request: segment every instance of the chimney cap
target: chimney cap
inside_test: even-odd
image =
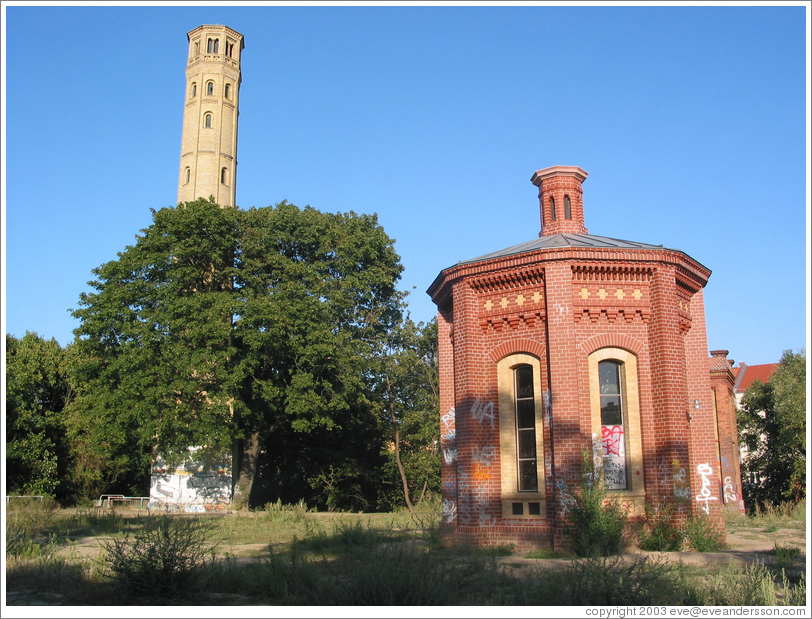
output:
[[[540,186],[543,181],[550,178],[558,176],[573,176],[580,182],[584,181],[588,175],[586,171],[577,166],[570,166],[558,165],[542,169],[535,172],[531,178],[531,182],[536,186]]]

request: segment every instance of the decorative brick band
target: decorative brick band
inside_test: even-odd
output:
[[[507,356],[519,353],[528,353],[540,359],[545,359],[546,349],[544,344],[534,340],[524,339],[514,339],[500,344],[488,353],[488,358],[495,363]]]
[[[608,347],[620,348],[631,352],[636,355],[640,355],[643,351],[645,346],[642,342],[628,335],[620,333],[606,333],[593,336],[580,343],[578,346],[588,355],[597,350]]]

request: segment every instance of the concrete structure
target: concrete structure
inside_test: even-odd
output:
[[[220,206],[234,206],[237,168],[237,138],[241,76],[240,60],[244,44],[242,35],[223,25],[202,25],[188,33],[189,49],[186,71],[186,86],[178,196],[178,203],[212,196]]]
[[[576,166],[556,166],[537,171],[531,180],[539,189],[542,232],[536,240],[461,262],[440,272],[428,291],[438,308],[443,492],[443,524],[461,540],[480,544],[510,542],[521,548],[562,545],[567,501],[580,482],[583,453],[603,466],[606,487],[635,515],[643,515],[645,503],[656,506],[675,502],[677,520],[699,512],[719,521],[724,500],[724,478],[732,478],[739,508],[740,482],[733,470],[721,470],[720,440],[725,442],[726,459],[735,421],[723,396],[725,423],[719,424],[715,411],[723,409],[711,387],[703,293],[711,271],[684,253],[659,246],[589,235],[585,224],[582,185],[588,174]],[[718,377],[720,394],[731,381],[728,375]]]

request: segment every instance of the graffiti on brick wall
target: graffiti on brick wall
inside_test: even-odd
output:
[[[734,503],[738,504],[739,499],[734,487],[733,481],[731,476],[726,476],[724,479],[724,485],[723,489],[724,495],[724,503]]]
[[[481,425],[486,421],[490,423],[490,428],[494,429],[494,406],[493,402],[484,402],[478,398],[475,402],[472,408],[472,417]]]
[[[712,496],[711,483],[711,475],[713,475],[713,470],[709,463],[705,463],[697,465],[697,472],[700,476],[702,483],[702,487],[699,493],[696,497],[697,502],[700,503],[700,507],[706,514],[710,513],[709,501],[718,501],[718,497]]]
[[[455,409],[452,407],[449,412],[441,417],[441,447],[445,464],[451,464],[456,461],[457,457],[455,419]]]
[[[672,463],[672,476],[674,497],[678,499],[691,499],[691,489],[685,468],[680,466],[679,461],[675,459]]]
[[[442,518],[443,522],[449,523],[454,521],[457,516],[457,509],[456,502],[452,499],[443,499],[442,506]]]

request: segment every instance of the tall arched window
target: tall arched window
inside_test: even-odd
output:
[[[204,127],[207,128],[211,128],[212,124],[212,116],[210,113],[206,113],[204,117]]]
[[[185,172],[185,183],[187,183],[187,185],[190,181],[190,168],[188,167],[186,167]]]
[[[553,221],[557,220],[556,219],[556,214],[555,201],[553,197],[550,198],[551,212],[551,216]]]
[[[515,353],[500,360],[497,365],[499,407],[499,454],[501,469],[500,491],[503,518],[543,518],[547,516],[545,503],[544,468],[542,374],[539,358],[527,353]]]
[[[571,206],[570,199],[568,195],[565,195],[564,199],[564,203],[565,219],[568,219],[567,220],[571,219]]]
[[[627,473],[626,460],[624,410],[621,363],[615,360],[605,360],[598,363],[598,369],[600,389],[601,437],[603,448],[603,459],[604,477],[606,488],[612,490],[627,490]]]
[[[527,364],[521,364],[514,369],[514,396],[516,420],[517,448],[518,492],[536,492],[538,487],[536,443],[535,403],[533,380],[533,367]]]
[[[191,90],[191,98],[197,97],[196,96],[196,87],[197,87],[196,83],[192,83]]]
[[[226,99],[230,99],[231,97],[231,93],[230,84],[226,82],[224,89],[224,95]]]
[[[214,39],[213,53],[215,54],[219,53],[219,39]]]
[[[206,95],[210,96],[214,94],[214,85],[213,81],[208,81],[206,85]]]
[[[221,174],[220,183],[226,185],[227,183],[227,169],[228,168],[224,167],[221,170]]]
[[[207,53],[212,53],[214,48],[214,40],[210,38],[207,41]]]
[[[194,44],[194,56],[200,55],[199,54],[199,41],[196,41]]]

